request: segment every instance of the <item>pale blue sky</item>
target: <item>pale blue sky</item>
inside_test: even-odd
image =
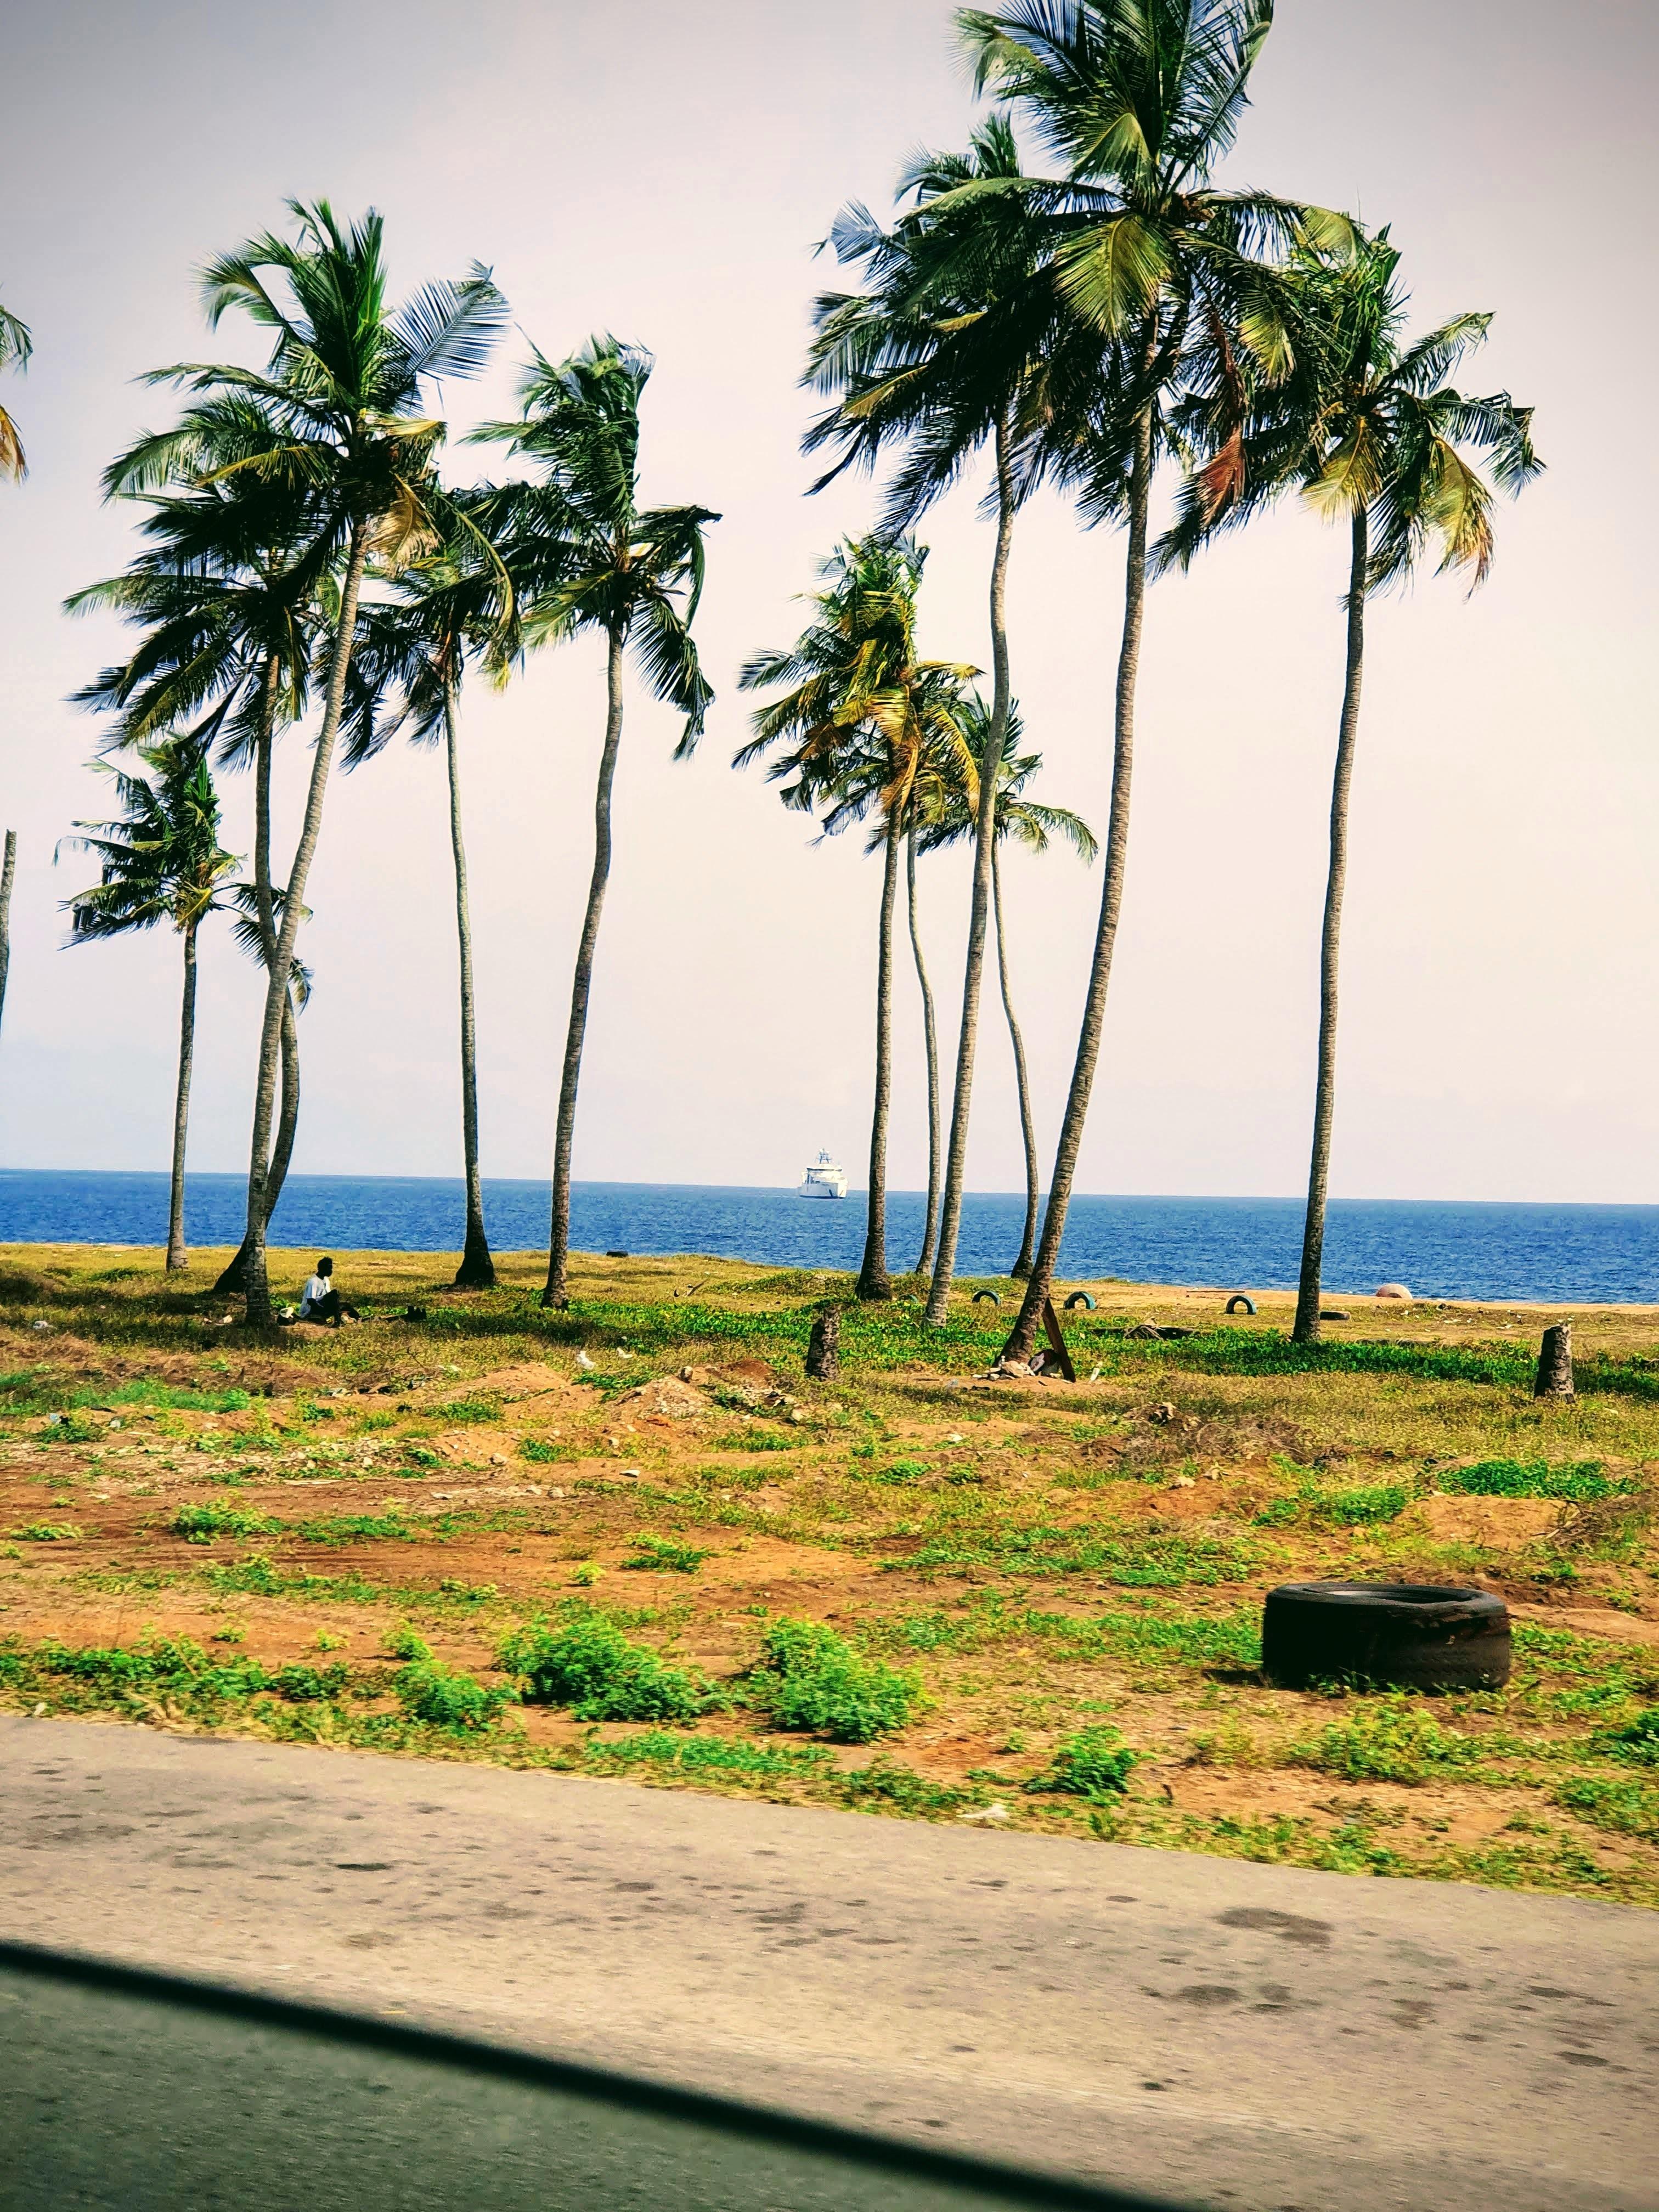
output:
[[[916,143],[960,143],[974,109],[936,0],[724,0],[721,7],[356,0],[343,6],[21,0],[9,26],[1,296],[35,327],[36,362],[5,394],[31,448],[29,483],[0,492],[1,805],[22,841],[0,1080],[0,1164],[162,1167],[167,1157],[178,977],[168,939],[60,952],[57,907],[85,869],[52,845],[99,797],[82,766],[95,732],[64,697],[116,649],[113,625],[64,620],[62,596],[125,558],[129,520],[98,504],[99,469],[167,400],[132,384],[145,368],[209,349],[191,277],[201,258],[276,221],[289,193],[381,208],[399,284],[491,261],[524,331],[551,354],[605,326],[656,349],[645,457],[647,495],[719,507],[702,639],[720,699],[698,758],[673,767],[669,718],[635,699],[623,744],[617,846],[583,1092],[579,1176],[787,1183],[823,1143],[855,1165],[866,1145],[876,874],[850,839],[818,851],[760,777],[726,766],[744,728],[734,672],[754,647],[788,639],[817,556],[871,513],[862,485],[805,501],[798,375],[811,294],[833,271],[809,252],[849,196],[884,209],[899,161]],[[1349,1195],[1658,1200],[1651,440],[1641,433],[1655,317],[1637,240],[1653,193],[1654,14],[1644,5],[1503,0],[1282,0],[1234,173],[1393,225],[1423,318],[1493,308],[1495,337],[1467,380],[1533,403],[1549,474],[1500,524],[1498,566],[1480,597],[1431,580],[1376,611],[1357,790],[1334,1188]],[[1339,538],[1290,510],[1151,599],[1133,843],[1107,1049],[1079,1181],[1097,1191],[1294,1191],[1305,1172],[1323,828],[1340,667]],[[453,935],[440,763],[417,754],[337,783],[313,880],[301,1168],[451,1173],[458,1164]],[[544,1173],[603,704],[600,649],[579,646],[469,712],[465,743],[479,965],[485,1172]],[[1014,677],[1052,799],[1104,818],[1121,544],[1044,501],[1020,525],[1011,594]],[[1097,884],[1060,854],[1010,866],[1012,942],[1047,1153],[1068,1071]],[[192,1164],[244,1166],[258,983],[222,934],[206,944]],[[931,652],[983,660],[986,536],[967,495],[933,517],[924,636]],[[1020,1176],[1006,1040],[988,1031],[969,1180],[1006,1189]],[[902,966],[895,1182],[922,1179],[924,1132],[914,984]],[[963,868],[927,870],[927,929],[942,1006],[959,991]],[[457,428],[504,407],[516,340],[489,381],[448,395]],[[291,738],[280,768],[290,823],[305,754]],[[230,843],[246,848],[246,787],[232,781]]]

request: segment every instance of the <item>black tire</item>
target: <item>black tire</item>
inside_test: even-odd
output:
[[[1228,1299],[1225,1309],[1226,1315],[1230,1316],[1241,1309],[1248,1315],[1255,1316],[1257,1310],[1255,1302],[1245,1294],[1236,1294]]]
[[[981,1289],[974,1292],[972,1303],[976,1304],[988,1300],[1000,1309],[1000,1295],[994,1291],[988,1289]]]
[[[1064,1302],[1064,1310],[1070,1311],[1080,1305],[1089,1311],[1096,1310],[1096,1302],[1091,1294],[1083,1291],[1077,1291],[1068,1296]]]
[[[1473,1690],[1502,1687],[1511,1668],[1511,1629],[1507,1607],[1496,1594],[1466,1588],[1328,1581],[1285,1584],[1269,1591],[1264,1602],[1263,1670],[1276,1685],[1298,1688],[1320,1679],[1350,1678],[1419,1689]]]

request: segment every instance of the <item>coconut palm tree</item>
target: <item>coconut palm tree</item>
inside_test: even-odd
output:
[[[885,502],[888,529],[905,530],[989,447],[993,477],[986,503],[996,521],[988,590],[994,710],[981,734],[986,770],[998,756],[1010,697],[1006,598],[1015,513],[1042,472],[1047,386],[1065,349],[1063,303],[1054,288],[1038,281],[1047,231],[1015,187],[1023,181],[1018,146],[1006,117],[994,116],[975,132],[966,155],[922,154],[900,180],[899,198],[914,204],[889,232],[856,204],[842,211],[830,236],[842,262],[860,264],[870,286],[862,295],[825,294],[817,302],[809,378],[837,402],[809,431],[808,450],[835,447],[840,457],[820,485],[851,465],[872,467],[886,450],[901,449]],[[992,900],[993,817],[998,780],[987,772],[975,783],[985,812],[977,828],[948,1155],[935,1255],[932,1190],[921,1266],[933,1265],[927,1318],[943,1324],[959,1231],[987,923]]]
[[[1340,928],[1346,883],[1350,799],[1364,677],[1365,605],[1373,592],[1409,578],[1426,550],[1437,550],[1439,571],[1468,570],[1473,591],[1486,579],[1493,553],[1492,487],[1468,454],[1487,456],[1493,483],[1513,495],[1541,468],[1531,445],[1531,410],[1516,406],[1507,392],[1469,398],[1445,382],[1463,356],[1486,337],[1490,315],[1461,314],[1411,344],[1404,342],[1407,297],[1396,277],[1400,256],[1383,229],[1338,264],[1306,252],[1292,265],[1297,368],[1292,375],[1255,389],[1217,349],[1197,360],[1179,422],[1195,448],[1176,524],[1155,550],[1155,565],[1184,564],[1212,534],[1240,525],[1291,488],[1323,519],[1348,524],[1345,677],[1334,774],[1321,950],[1321,999],[1314,1123],[1294,1340],[1319,1340],[1324,1224],[1334,1103]]]
[[[654,362],[647,350],[597,335],[567,361],[555,364],[538,354],[520,380],[520,418],[483,427],[475,438],[501,440],[538,465],[539,483],[505,486],[477,503],[475,518],[499,544],[516,583],[524,641],[532,647],[598,631],[607,646],[607,715],[595,800],[595,856],[574,970],[557,1110],[545,1306],[567,1304],[570,1192],[576,1107],[594,958],[612,851],[612,793],[623,719],[623,670],[629,653],[653,694],[684,717],[675,758],[689,757],[701,735],[712,696],[691,635],[704,574],[704,532],[720,515],[699,506],[641,508],[639,493],[640,398]]]
[[[268,975],[276,956],[278,890],[272,883],[270,856],[271,775],[276,736],[303,718],[308,704],[312,655],[322,620],[326,570],[292,557],[307,539],[306,501],[284,486],[237,471],[191,493],[151,499],[143,528],[147,549],[122,574],[83,589],[64,603],[71,614],[96,609],[118,612],[143,633],[129,659],[106,670],[76,695],[76,702],[117,717],[106,751],[142,747],[191,724],[216,738],[219,766],[252,766],[254,776],[254,872],[251,892]],[[281,1107],[264,1188],[267,1224],[280,1196],[293,1151],[301,1099],[295,995],[290,988],[281,1012]],[[232,464],[247,447],[246,410],[228,408],[219,461]],[[213,1287],[220,1293],[242,1291],[250,1245],[246,1237]]]
[[[197,400],[173,430],[143,437],[108,473],[111,489],[143,492],[170,483],[212,483],[242,472],[304,495],[308,528],[294,561],[338,586],[326,649],[327,680],[301,832],[289,873],[268,979],[255,1096],[246,1218],[246,1321],[268,1328],[271,1312],[264,1258],[266,1198],[283,1013],[344,700],[364,572],[372,552],[392,565],[428,550],[439,533],[444,503],[433,469],[445,424],[423,410],[428,389],[442,378],[476,374],[503,324],[506,307],[488,271],[477,264],[462,282],[428,284],[395,313],[387,305],[382,220],[374,211],[343,228],[326,202],[289,204],[298,230],[295,240],[266,234],[209,263],[202,279],[210,324],[237,307],[273,337],[266,370],[194,363],[155,373],[149,380],[185,387]],[[228,416],[245,414],[244,449],[226,460]]]
[[[507,570],[489,540],[467,514],[470,495],[460,494],[451,502],[464,526],[452,529],[444,547],[394,577],[392,597],[360,610],[358,641],[354,651],[343,760],[348,769],[360,765],[401,731],[418,745],[444,744],[459,948],[462,1122],[465,1203],[464,1250],[454,1283],[457,1288],[492,1288],[496,1279],[483,1218],[478,1134],[476,1007],[471,929],[459,775],[459,729],[462,684],[469,655],[489,654],[498,663],[513,650],[506,637],[514,623],[514,594]]]
[[[917,810],[914,795],[907,814],[904,843],[908,933],[922,1006],[928,1124],[928,1174],[922,1242],[914,1271],[919,1275],[932,1269],[936,1252],[942,1164],[940,1091],[936,1009],[921,936],[917,880]]]
[[[26,368],[33,348],[29,328],[11,312],[0,306],[0,370],[10,367],[21,371]],[[7,476],[20,483],[27,474],[27,460],[15,424],[3,407],[0,407],[0,476]]]
[[[1000,848],[1012,838],[1033,854],[1045,854],[1057,837],[1069,844],[1086,863],[1091,863],[1099,848],[1084,818],[1069,810],[1050,806],[1023,796],[1042,767],[1042,755],[1021,753],[1024,729],[1017,700],[1010,700],[996,774],[998,787],[992,848],[993,904],[1000,994],[1012,1049],[1025,1164],[1026,1206],[1019,1255],[1008,1272],[1017,1279],[1029,1276],[1033,1263],[1040,1194],[1040,1173],[1025,1052],[1012,994],[1000,865]],[[944,778],[919,841],[925,854],[974,838],[979,819],[976,786]],[[983,732],[994,710],[975,692],[963,702],[963,720],[969,746],[976,759],[984,758]]]
[[[1061,347],[1061,358],[1084,360],[1086,371],[1053,385],[1044,435],[1055,475],[1078,489],[1086,519],[1123,522],[1127,536],[1124,608],[1115,690],[1114,764],[1101,904],[1079,1037],[1036,1261],[1004,1357],[1028,1359],[1050,1294],[1100,1049],[1127,856],[1152,476],[1169,442],[1164,401],[1194,334],[1219,325],[1234,349],[1279,374],[1287,366],[1288,342],[1272,276],[1252,256],[1302,236],[1335,250],[1349,234],[1344,219],[1257,192],[1218,191],[1210,178],[1237,134],[1253,65],[1272,21],[1273,0],[1006,0],[1004,6],[957,15],[979,88],[1026,117],[1066,170],[1059,180],[1009,179],[975,185],[975,196],[1014,196],[1048,223],[1049,242],[1037,281],[1065,302],[1081,348]]]
[[[972,775],[959,722],[960,686],[978,672],[968,665],[919,660],[915,646],[916,601],[927,552],[911,540],[848,540],[822,565],[823,588],[808,596],[816,617],[791,648],[756,655],[743,670],[739,687],[749,691],[785,687],[751,716],[756,736],[735,755],[734,767],[773,754],[770,778],[781,783],[784,804],[810,813],[822,807],[824,835],[874,814],[872,848],[884,851],[878,958],[875,1089],[872,1124],[866,1236],[855,1295],[877,1301],[892,1296],[886,1255],[886,1162],[890,1109],[892,942],[900,854],[911,796],[930,756],[952,754],[959,775]]]
[[[198,935],[203,920],[218,908],[224,879],[237,862],[220,844],[220,807],[203,745],[177,738],[143,751],[149,778],[111,769],[123,815],[109,821],[80,823],[68,846],[94,854],[102,864],[100,883],[64,902],[71,918],[71,944],[112,937],[170,921],[181,937],[184,970],[166,1267],[172,1273],[189,1267],[184,1232],[184,1182],[196,1018]]]

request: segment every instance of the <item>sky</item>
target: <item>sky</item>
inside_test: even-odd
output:
[[[20,836],[10,977],[0,1051],[0,1167],[164,1169],[168,1156],[180,964],[170,933],[64,950],[61,902],[90,877],[85,857],[53,849],[76,820],[106,811],[94,723],[67,696],[123,649],[117,623],[63,615],[64,597],[130,557],[135,516],[99,497],[103,465],[170,403],[134,380],[181,358],[259,358],[252,334],[205,332],[193,274],[204,258],[280,222],[290,196],[383,211],[396,289],[489,263],[517,325],[484,378],[444,391],[458,482],[489,466],[464,432],[504,412],[530,341],[554,357],[608,330],[654,351],[644,411],[643,496],[718,509],[698,636],[718,698],[695,759],[674,763],[675,718],[631,689],[574,1157],[579,1178],[789,1185],[824,1146],[862,1182],[868,1142],[878,873],[855,834],[820,845],[757,771],[732,772],[750,702],[734,688],[744,659],[795,635],[817,561],[876,508],[862,479],[813,496],[798,442],[815,403],[799,384],[814,292],[838,279],[815,246],[849,198],[883,212],[912,149],[961,146],[978,112],[940,0],[726,0],[712,11],[657,0],[326,0],[270,9],[200,0],[19,0],[8,31],[0,298],[33,327],[34,362],[3,390],[32,462],[24,486],[0,489],[0,813]],[[1431,575],[1371,608],[1346,913],[1334,1193],[1353,1197],[1659,1201],[1652,440],[1643,433],[1656,308],[1633,258],[1655,182],[1651,121],[1659,20],[1643,0],[1282,0],[1228,176],[1390,224],[1420,327],[1467,308],[1496,314],[1464,383],[1532,404],[1546,475],[1498,520],[1498,562],[1481,592]],[[1327,809],[1341,679],[1344,536],[1289,504],[1149,597],[1126,909],[1079,1190],[1265,1195],[1302,1187],[1309,1143]],[[312,885],[299,1170],[444,1175],[459,1171],[457,968],[441,758],[406,747],[332,783]],[[504,695],[469,697],[462,745],[478,984],[483,1172],[545,1175],[604,724],[603,644],[590,639],[535,658]],[[1044,495],[1019,520],[1008,597],[1013,678],[1046,798],[1104,824],[1123,541]],[[1011,957],[1046,1160],[1070,1076],[1099,875],[1059,851],[1007,865]],[[191,1165],[244,1170],[262,989],[222,926],[204,933]],[[986,665],[989,537],[972,483],[929,515],[921,639],[929,655]],[[1023,1176],[1010,1052],[988,993],[969,1183],[1008,1190]],[[950,1056],[965,933],[966,860],[924,865],[921,922]],[[891,1183],[926,1180],[926,1127],[917,989],[901,957]],[[292,846],[309,751],[295,732],[278,754],[277,833]],[[247,779],[227,779],[227,843],[251,850]]]

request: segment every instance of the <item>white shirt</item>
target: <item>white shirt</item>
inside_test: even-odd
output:
[[[303,1291],[301,1308],[301,1313],[320,1302],[329,1295],[332,1286],[330,1279],[314,1273],[307,1280]]]

